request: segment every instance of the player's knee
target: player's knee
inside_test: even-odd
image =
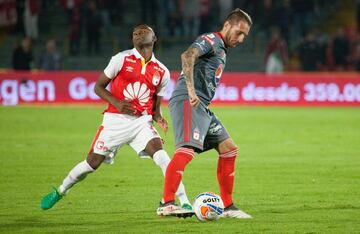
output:
[[[231,151],[236,151],[237,153],[238,148],[236,144],[235,144],[231,138],[228,138],[228,139],[220,143],[218,147],[217,148],[218,153],[221,154]]]
[[[155,138],[151,140],[150,140],[146,146],[144,151],[151,157],[153,158],[154,154],[159,151],[163,149],[161,139],[159,138]]]
[[[86,160],[90,167],[94,169],[95,170],[99,167],[104,160],[105,158],[105,156],[97,154],[96,154],[92,152],[92,153],[89,154]]]

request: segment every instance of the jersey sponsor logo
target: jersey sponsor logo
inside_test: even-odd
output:
[[[160,80],[160,75],[158,71],[155,71],[155,72],[152,79],[152,83],[155,87],[156,86],[159,84]]]
[[[220,64],[215,73],[215,78],[216,84],[219,84],[221,76],[223,72],[222,64]]]
[[[123,92],[124,95],[126,100],[132,101],[133,100],[137,100],[141,106],[143,106],[149,101],[150,97],[150,89],[148,89],[146,84],[144,83],[141,84],[138,80],[138,82],[133,83],[135,84],[130,83],[127,85]]]
[[[125,59],[127,62],[136,63],[136,60],[129,58],[125,58]]]
[[[134,68],[130,66],[126,66],[126,71],[129,72],[133,72]]]

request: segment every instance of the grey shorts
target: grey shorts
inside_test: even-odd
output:
[[[192,146],[198,154],[200,153],[217,147],[220,143],[229,138],[229,134],[218,118],[208,108],[201,104],[197,107],[192,107],[187,99],[180,99],[172,98],[169,103],[170,112],[174,133],[176,148],[184,146]]]

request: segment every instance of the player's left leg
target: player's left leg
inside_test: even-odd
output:
[[[234,182],[235,170],[235,162],[238,152],[237,147],[231,138],[228,138],[220,143],[216,148],[219,154],[218,164],[217,171],[217,175],[220,188],[220,194],[223,201],[225,209],[224,210],[223,217],[238,218],[252,218],[250,215],[240,210],[233,204],[232,195]]]

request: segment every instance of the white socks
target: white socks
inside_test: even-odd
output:
[[[94,171],[96,171],[87,163],[86,159],[78,164],[71,170],[67,176],[63,181],[62,185],[60,185],[59,190],[59,191],[61,194],[65,194],[73,185],[82,180],[90,173]]]
[[[160,150],[156,152],[155,152],[153,156],[153,159],[156,165],[158,165],[161,169],[163,173],[163,174],[165,177],[166,169],[170,161],[170,159],[168,155],[165,150]],[[185,190],[185,188],[182,182],[181,182],[176,193],[176,195],[178,198],[181,204],[182,205],[186,203],[190,205],[192,205],[191,204],[188,199]]]
[[[88,164],[86,160],[84,160],[76,165],[69,173],[63,181],[62,185],[60,185],[59,190],[60,194],[65,194],[70,188],[78,182],[84,179],[90,173],[94,172],[95,170]],[[164,176],[165,176],[166,170],[167,167],[170,161],[170,159],[167,153],[163,150],[159,150],[153,155],[153,159],[156,165],[158,165],[161,169]],[[181,204],[182,205],[186,203],[191,205],[187,197],[183,183],[181,182],[176,193],[176,195],[178,198]]]

